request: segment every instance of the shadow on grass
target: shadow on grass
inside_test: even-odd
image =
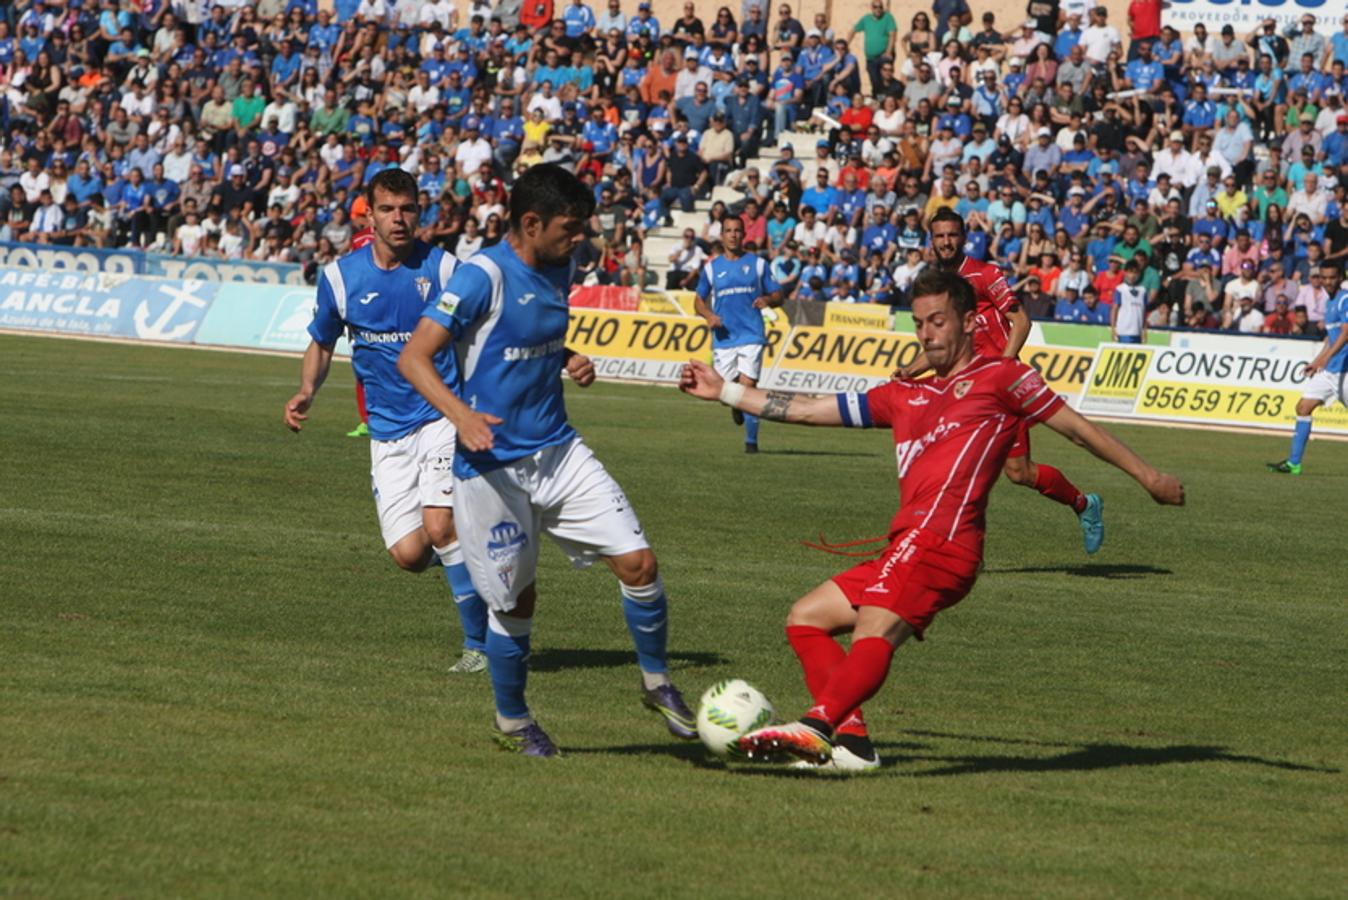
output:
[[[853,457],[860,458],[876,456],[874,453],[860,452],[793,449],[764,449],[759,451],[759,455],[805,456],[816,457]]]
[[[1055,573],[1077,577],[1116,580],[1140,579],[1149,576],[1168,576],[1173,574],[1172,570],[1144,564],[1087,564],[1072,566],[1068,565],[1006,568],[987,568],[983,574],[1032,574]]]
[[[1217,762],[1238,763],[1288,771],[1338,775],[1341,770],[1233,752],[1225,747],[1206,745],[1139,746],[1115,743],[1078,744],[924,731],[908,731],[908,735],[960,741],[1064,749],[1061,753],[1045,756],[1002,754],[931,754],[932,745],[909,741],[883,741],[875,743],[884,763],[882,771],[868,777],[941,777],[1001,773],[1048,773],[1093,771],[1123,768]],[[665,756],[684,761],[697,768],[730,771],[738,775],[784,778],[818,778],[817,773],[778,766],[759,766],[742,763],[728,765],[710,755],[698,742],[672,742],[564,749],[568,753],[580,755]],[[936,768],[913,768],[936,763]]]
[[[529,668],[533,672],[550,672],[578,668],[613,668],[636,665],[636,656],[634,650],[568,649],[551,648],[538,650],[531,655]],[[671,667],[675,669],[691,666],[710,666],[726,664],[731,661],[717,653],[703,652],[671,652],[668,657]]]

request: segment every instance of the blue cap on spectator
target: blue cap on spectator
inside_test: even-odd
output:
[[[821,139],[817,141],[816,146],[818,148],[823,148],[831,146],[829,141],[825,139]]]

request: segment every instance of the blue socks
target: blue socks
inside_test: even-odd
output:
[[[644,675],[661,676],[667,671],[667,645],[668,627],[667,602],[661,578],[657,577],[653,584],[637,587],[621,584],[623,612],[636,649],[639,665]],[[658,677],[645,681],[667,682],[666,678]]]
[[[493,689],[498,717],[509,720],[528,720],[530,716],[525,698],[530,650],[530,633],[533,619],[517,618],[491,612],[485,642],[485,651],[488,658],[488,668]]]
[[[1295,428],[1288,460],[1292,465],[1300,465],[1312,430],[1312,417],[1303,417],[1297,416],[1295,424]]]
[[[445,577],[453,594],[464,635],[464,648],[479,651],[484,650],[487,627],[487,610],[485,604],[478,595],[470,577],[458,541],[443,548],[434,548],[444,567]]]
[[[749,444],[757,444],[758,438],[760,418],[757,416],[744,413],[745,442]]]

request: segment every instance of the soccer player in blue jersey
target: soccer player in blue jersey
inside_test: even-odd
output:
[[[782,292],[772,276],[767,262],[756,255],[743,253],[745,226],[739,217],[729,217],[723,221],[721,238],[723,253],[703,266],[696,289],[695,308],[711,328],[715,371],[724,379],[752,387],[758,384],[767,337],[761,311],[765,307],[782,305]],[[733,420],[745,428],[745,452],[758,453],[759,417],[741,412],[737,409],[732,412]]]
[[[365,384],[369,415],[372,487],[384,542],[394,561],[405,570],[419,573],[438,561],[443,564],[464,631],[464,651],[451,672],[485,671],[486,607],[472,585],[455,533],[453,512],[455,429],[407,383],[397,369],[398,355],[420,318],[425,303],[443,289],[458,264],[453,256],[414,238],[418,217],[418,189],[413,177],[400,169],[388,169],[373,177],[367,192],[375,240],[327,265],[321,272],[314,318],[308,329],[312,339],[303,358],[300,389],[285,405],[284,424],[298,433],[329,370],[335,343],[344,331],[350,336],[354,374]],[[457,381],[457,365],[453,353],[445,350],[434,361],[436,373],[448,384]]]
[[[535,575],[541,536],[548,533],[578,567],[602,559],[619,579],[624,615],[636,647],[644,705],[662,715],[671,734],[684,739],[696,739],[695,718],[666,674],[667,602],[654,555],[628,499],[568,422],[560,373],[563,369],[583,388],[595,379],[592,362],[565,349],[575,251],[594,209],[594,194],[570,172],[556,165],[540,164],[529,169],[515,182],[510,201],[510,227],[505,240],[473,256],[457,270],[444,292],[431,301],[398,363],[407,380],[458,428],[459,448],[454,460],[455,492],[461,503],[457,524],[472,578],[490,608],[486,650],[496,703],[496,741],[505,748],[535,757],[558,756],[557,747],[534,719],[525,699],[531,631],[536,602]],[[434,361],[453,343],[459,359],[461,384],[457,393],[449,388]]]
[[[1296,419],[1289,457],[1281,462],[1267,464],[1271,471],[1283,474],[1301,475],[1302,469],[1302,458],[1312,430],[1312,417],[1315,410],[1323,405],[1338,402],[1348,407],[1348,385],[1345,380],[1348,376],[1348,288],[1342,287],[1326,307],[1325,322],[1327,333],[1325,347],[1306,367],[1307,383],[1295,409]]]

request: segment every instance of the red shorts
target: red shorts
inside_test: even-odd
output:
[[[839,574],[832,579],[854,607],[877,606],[893,612],[913,628],[919,640],[937,612],[955,604],[965,597],[975,584],[981,560],[979,554],[961,545],[954,544],[928,531],[909,529],[898,534],[880,556]]]
[[[1030,445],[1029,430],[1033,424],[1029,420],[1021,418],[1018,422],[1017,435],[1007,454],[1008,459],[1028,456],[1030,452]]]

